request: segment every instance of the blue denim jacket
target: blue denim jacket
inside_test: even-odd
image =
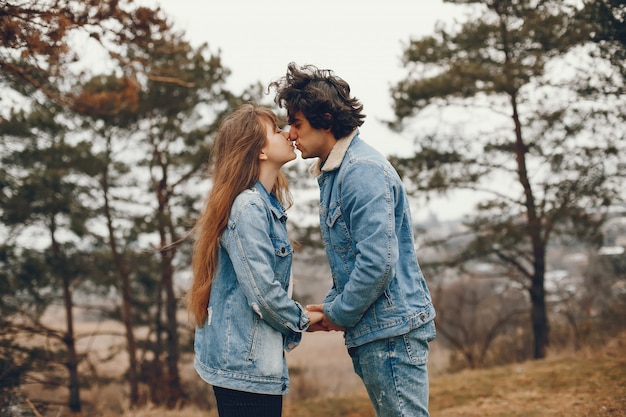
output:
[[[319,160],[311,166],[310,172],[316,175],[320,189],[320,228],[332,274],[333,286],[324,299],[324,312],[331,321],[345,328],[345,342],[348,348],[356,347],[375,340],[401,335],[434,319],[435,313],[429,290],[416,257],[409,202],[398,174],[384,156],[360,139],[356,129],[353,134],[337,141],[322,168]]]
[[[303,333],[308,327],[309,319],[301,305],[290,298],[288,292],[293,250],[287,235],[285,210],[275,197],[267,192],[260,182],[253,187],[241,193],[234,201],[227,226],[221,236],[217,271],[212,283],[207,321],[204,326],[196,328],[194,347],[195,351],[195,368],[201,378],[210,384],[231,389],[266,394],[285,394],[288,390],[289,382],[284,350],[291,350],[299,344]]]

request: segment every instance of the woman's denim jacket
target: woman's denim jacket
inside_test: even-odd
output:
[[[345,341],[348,348],[356,347],[375,340],[401,335],[434,319],[435,313],[430,293],[416,257],[409,203],[404,187],[396,171],[383,155],[360,139],[357,129],[350,136],[338,140],[321,169],[318,160],[309,171],[316,176],[320,189],[320,228],[332,274],[333,286],[324,299],[324,312],[332,322],[345,328]]]
[[[207,321],[204,326],[195,328],[195,368],[201,378],[210,384],[231,389],[266,394],[285,394],[288,390],[289,382],[284,350],[291,350],[299,344],[303,333],[308,327],[309,319],[300,304],[291,299],[288,293],[293,250],[287,235],[285,210],[274,195],[269,194],[259,181],[253,188],[245,191],[237,197],[233,204],[227,226],[221,236],[217,271],[212,283]]]

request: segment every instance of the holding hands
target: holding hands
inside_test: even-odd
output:
[[[344,331],[344,328],[337,325],[330,321],[324,313],[323,304],[315,304],[313,305],[307,305],[306,310],[307,314],[311,320],[311,324],[309,325],[308,332],[325,331]]]

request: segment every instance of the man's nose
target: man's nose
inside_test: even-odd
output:
[[[288,139],[292,141],[295,141],[297,138],[297,136],[296,132],[292,129],[291,128],[288,132]]]

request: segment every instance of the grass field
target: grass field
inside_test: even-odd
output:
[[[465,371],[456,374],[441,376],[433,379],[431,385],[431,412],[433,417],[471,417],[478,416],[501,417],[541,417],[626,416],[626,337],[618,345],[604,351],[591,354],[566,355],[558,357],[495,368],[487,370]]]
[[[430,384],[430,410],[433,417],[626,417],[626,332],[599,349],[564,353],[551,353],[546,359],[481,370],[467,370],[452,374],[446,373],[448,353],[435,342],[432,346],[429,360]],[[291,388],[284,405],[283,417],[374,417],[374,413],[361,382],[354,373],[340,333],[305,333],[301,346],[287,355],[291,378]],[[171,411],[148,406],[139,410],[128,410],[124,405],[126,384],[114,383],[82,391],[81,397],[90,404],[89,411],[83,417],[217,417],[216,410],[200,410],[190,406]],[[211,388],[199,379],[192,368],[190,356],[181,366],[181,376],[196,397],[211,399]],[[52,407],[43,417],[64,416],[61,409]],[[92,343],[103,348],[112,341],[105,336]],[[123,361],[116,361],[114,365],[120,369],[107,369],[114,374],[124,371]],[[48,396],[59,398],[63,392],[46,392]],[[42,391],[35,393],[31,398],[42,395]],[[100,370],[100,375],[108,374]]]
[[[430,408],[432,417],[626,417],[626,335],[617,338],[600,350],[555,355],[546,359],[482,370],[468,370],[453,374],[439,374],[431,377],[431,397]],[[373,410],[362,388],[349,372],[347,359],[337,347],[337,341],[333,336],[319,337],[311,334],[310,339],[316,338],[316,343],[311,343],[292,361],[299,370],[308,356],[308,362],[317,371],[311,374],[315,381],[305,378],[296,377],[293,382],[295,390],[303,389],[298,384],[309,386],[320,384],[312,393],[321,397],[305,399],[287,399],[284,410],[283,417],[374,417]],[[187,408],[175,411],[148,409],[125,413],[123,417],[216,417],[216,413]],[[328,382],[344,384],[342,388],[333,393],[326,390]],[[326,374],[320,359],[334,369],[334,373]],[[324,348],[321,352],[313,357],[313,349]],[[331,391],[337,387],[330,385]]]

